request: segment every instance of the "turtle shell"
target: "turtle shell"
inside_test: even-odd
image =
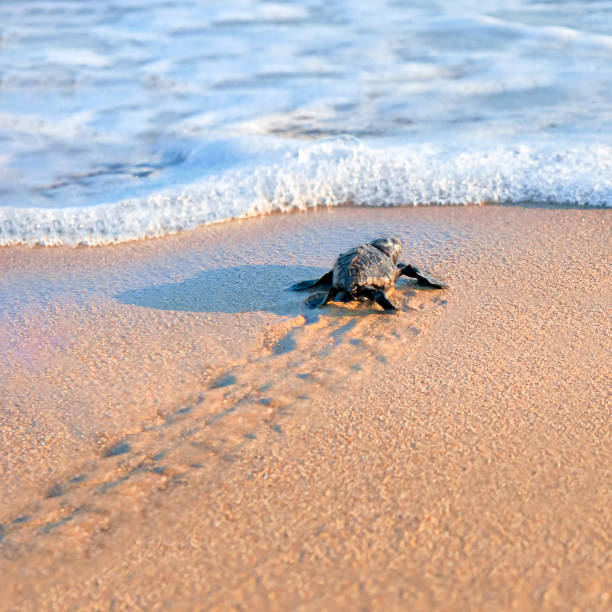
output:
[[[383,289],[387,289],[395,284],[397,268],[393,258],[371,244],[364,244],[339,255],[333,269],[333,278],[332,283],[335,288],[352,293],[361,287],[368,286]]]

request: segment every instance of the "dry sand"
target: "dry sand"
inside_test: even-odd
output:
[[[608,610],[612,607],[611,340],[612,260],[610,253],[611,211],[490,206],[457,208],[339,209],[231,222],[164,239],[89,249],[0,248],[0,608],[8,610],[236,609],[373,610]],[[420,290],[405,280],[391,296],[402,312],[387,316],[376,307],[329,305],[313,317],[303,309],[303,295],[285,291],[287,284],[324,272],[339,251],[387,232],[404,240],[404,258],[450,284],[449,291]]]

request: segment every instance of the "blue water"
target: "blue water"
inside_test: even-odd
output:
[[[0,14],[0,243],[97,244],[161,235],[225,219],[281,210],[348,203],[363,205],[455,204],[533,200],[603,206],[612,204],[612,1],[371,2],[362,0],[289,2],[156,0],[56,1],[2,0]]]

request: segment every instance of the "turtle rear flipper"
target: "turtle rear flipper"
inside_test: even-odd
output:
[[[295,283],[289,287],[290,290],[295,291],[304,291],[313,288],[330,289],[332,284],[333,270],[323,275],[321,278],[312,280],[307,280]]]
[[[396,311],[397,309],[389,300],[383,290],[370,287],[362,287],[359,291],[359,295],[367,298],[374,302],[378,303],[385,311]]]
[[[420,271],[415,267],[410,265],[400,265],[400,275],[404,275],[417,280],[418,285],[423,286],[440,289],[447,289],[446,285],[443,283],[435,280]]]
[[[326,292],[315,292],[309,296],[305,303],[308,309],[313,309],[318,308],[322,306],[332,299],[330,296],[332,291]]]
[[[353,301],[355,298],[350,292],[340,290],[334,298],[334,301],[338,302],[347,303]]]

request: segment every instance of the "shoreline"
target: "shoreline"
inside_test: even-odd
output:
[[[487,201],[456,204],[441,204],[437,202],[374,206],[357,205],[351,202],[334,204],[329,206],[321,205],[305,208],[292,208],[288,210],[275,209],[268,211],[209,221],[188,229],[182,229],[158,235],[144,236],[114,242],[89,244],[85,243],[69,244],[65,243],[51,244],[21,242],[6,244],[0,244],[0,249],[26,248],[37,249],[88,249],[105,248],[134,243],[139,244],[145,242],[168,239],[174,237],[188,236],[192,233],[197,233],[213,226],[238,223],[268,217],[292,215],[315,215],[339,209],[355,209],[378,210],[391,208],[406,209],[416,208],[477,207],[515,207],[528,209],[533,208],[555,210],[609,210],[610,205],[567,202],[558,202],[533,200],[523,201]]]
[[[610,560],[609,387],[611,264],[609,254],[610,211],[601,208],[487,207],[337,208],[210,225],[173,236],[88,249],[11,246],[1,250],[0,331],[10,349],[0,360],[6,403],[1,422],[0,565],[7,579],[0,586],[0,597],[16,608],[118,605],[151,605],[166,598],[180,606],[339,609],[362,605],[384,609],[545,608],[580,606],[602,610],[610,604]],[[381,234],[397,234],[404,243],[403,258],[450,284],[449,292],[421,291],[404,281],[392,296],[403,312],[390,316],[368,307],[328,306],[314,321],[303,310],[303,295],[284,291],[289,284],[328,269],[338,252]],[[70,566],[82,563],[83,579],[71,575]]]

